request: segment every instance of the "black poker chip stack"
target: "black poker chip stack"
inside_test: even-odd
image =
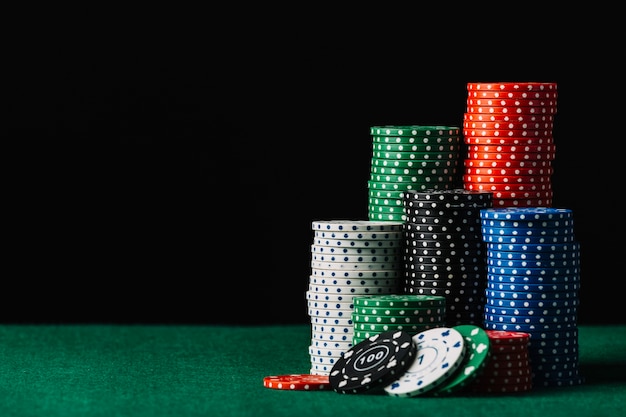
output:
[[[482,238],[481,229],[480,209],[492,207],[492,196],[490,192],[459,189],[442,190],[409,191],[404,194],[403,205],[406,220],[403,225],[404,229],[404,293],[445,296],[447,308],[445,322],[447,326],[466,324],[482,325],[485,299],[486,271],[486,245]]]

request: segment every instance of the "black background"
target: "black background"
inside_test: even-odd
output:
[[[574,209],[576,235],[582,246],[580,323],[623,323],[622,296],[625,220],[621,200],[623,172],[623,66],[619,53],[605,53],[616,36],[605,27],[593,32],[572,22],[557,29],[553,19],[521,16],[525,31],[505,32],[506,24],[494,15],[492,24],[474,27],[470,20],[424,22],[395,11],[400,22],[391,23],[372,11],[370,17],[347,28],[345,19],[307,20],[294,11],[291,19],[259,20],[255,26],[233,14],[227,24],[214,12],[202,26],[194,20],[155,20],[146,26],[106,24],[89,29],[92,22],[86,19],[78,30],[63,31],[65,36],[38,35],[18,50],[11,82],[19,94],[7,102],[12,128],[6,175],[7,238],[6,261],[0,318],[1,322],[308,323],[305,294],[310,270],[311,221],[335,219],[365,219],[371,146],[370,125],[427,124],[461,126],[469,82],[531,81],[558,82],[558,111],[555,121],[554,206]]]

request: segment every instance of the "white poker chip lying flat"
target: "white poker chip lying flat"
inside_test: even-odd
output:
[[[345,295],[340,293],[340,294],[327,293],[308,290],[305,293],[307,301],[316,301],[339,302],[352,302],[354,295],[352,294]]]
[[[369,232],[374,231],[381,232],[390,231],[401,231],[403,223],[401,222],[374,222],[367,220],[319,220],[312,222],[312,230],[350,232],[359,231],[365,231]]]
[[[352,301],[341,302],[337,301],[332,302],[324,301],[320,301],[308,300],[306,305],[310,308],[319,309],[353,309],[354,305]]]
[[[365,278],[340,278],[311,275],[309,277],[309,284],[325,286],[349,286],[353,287],[374,286],[382,287],[385,286],[389,287],[396,286],[401,282],[399,278],[394,277],[388,278],[373,278],[369,277]]]
[[[374,265],[382,263],[398,263],[402,261],[402,254],[390,255],[363,255],[359,254],[357,255],[339,254],[326,254],[312,253],[311,259],[316,262],[340,263],[341,264],[347,263],[374,264]],[[343,266],[339,267],[343,269]]]
[[[342,342],[351,343],[354,335],[354,332],[351,328],[350,332],[343,332],[339,331],[335,332],[326,332],[319,330],[313,330],[311,333],[311,339],[316,340],[321,340],[331,342]]]
[[[392,294],[398,292],[398,284],[384,286],[375,284],[369,285],[354,286],[352,285],[328,284],[316,284],[310,283],[308,287],[310,292],[321,293],[338,296],[339,295],[358,295],[381,294]]]
[[[399,379],[384,387],[384,391],[390,395],[398,397],[413,397],[427,392],[443,383],[462,365],[467,349],[467,345],[464,337],[458,330],[446,327],[437,327],[420,332],[412,337],[414,342],[417,346],[416,358],[408,369]]]
[[[353,346],[352,337],[350,337],[350,340],[342,341],[327,340],[321,339],[316,339],[312,337],[310,347],[313,348],[321,348],[338,349],[344,351],[348,350],[349,348]]]
[[[374,231],[350,231],[346,232],[342,231],[341,232],[335,231],[316,231],[314,233],[314,237],[323,239],[344,240],[352,241],[354,240],[358,241],[363,240],[398,240],[402,239],[402,230],[392,231],[384,231],[380,232]]]
[[[310,320],[313,326],[319,326],[322,328],[330,326],[348,326],[352,328],[354,323],[351,316],[347,317],[336,317],[314,316],[310,316]]]
[[[311,261],[311,268],[317,269],[341,271],[346,270],[346,271],[377,270],[375,271],[384,270],[391,270],[400,271],[403,265],[399,262],[394,263],[392,262],[385,263],[381,262],[373,262],[369,263],[365,262],[327,262]]]
[[[313,244],[311,247],[311,252],[321,254],[350,255],[372,255],[382,256],[386,255],[395,256],[400,256],[404,253],[404,249],[400,246],[391,248],[359,248],[327,246],[318,246]]]
[[[359,240],[349,239],[332,239],[315,237],[313,243],[315,246],[345,247],[362,248],[382,248],[401,247],[402,238],[390,239],[363,239]]]
[[[393,269],[380,269],[366,270],[362,269],[353,271],[346,269],[330,269],[312,268],[312,276],[326,278],[331,280],[336,278],[347,279],[378,279],[401,278],[404,273],[403,268]]]
[[[334,365],[337,361],[337,359],[341,357],[343,355],[331,356],[323,356],[310,354],[310,361],[312,365],[330,365],[330,366]]]
[[[342,318],[351,319],[353,311],[352,309],[334,309],[312,308],[308,308],[308,315],[314,317],[338,318]]]

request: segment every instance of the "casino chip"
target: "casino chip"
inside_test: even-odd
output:
[[[483,371],[490,358],[491,350],[491,345],[490,338],[487,332],[479,326],[471,325],[459,325],[454,327],[466,339],[467,347],[467,352],[461,368],[448,380],[445,383],[434,390],[433,395],[438,396],[448,395],[462,390],[474,382]]]
[[[531,365],[529,350],[530,333],[486,330],[487,335],[490,341],[490,357],[482,372],[468,387],[468,391],[472,393],[518,393],[530,391],[533,386],[533,371]]]
[[[436,327],[441,327],[445,325],[445,314],[446,310],[445,297],[413,294],[382,294],[378,295],[362,295],[353,297],[354,307],[352,318],[354,330],[353,343],[355,344],[372,335],[383,331],[402,330],[413,336],[422,331]]]
[[[445,383],[462,366],[467,350],[467,345],[465,337],[457,329],[445,327],[426,330],[413,336],[413,340],[417,348],[415,360],[411,364],[399,378],[384,387],[384,391],[391,396],[402,397],[413,397],[424,394]]]
[[[394,330],[374,335],[353,346],[337,359],[330,372],[329,377],[330,386],[336,393],[354,394],[378,391],[403,374],[415,360],[417,348],[410,334],[400,330]]]
[[[486,263],[483,238],[481,234],[480,209],[491,208],[492,192],[453,188],[446,190],[408,191],[403,195],[403,203],[406,219],[404,226],[404,292],[408,294],[425,294],[446,296],[446,310],[445,325],[449,327],[464,324],[482,324],[482,313],[484,302]]]
[[[403,235],[402,222],[362,220],[316,220],[311,223],[314,241],[311,247],[311,271],[308,290],[306,294],[308,311],[312,327],[311,344],[309,348],[311,363],[310,374],[328,376],[332,367],[347,348],[353,345],[354,328],[352,318],[353,308],[352,297],[360,295],[397,293],[400,284],[402,273],[402,245]],[[318,353],[321,347],[326,347],[325,353]],[[329,349],[330,344],[337,347]],[[318,346],[322,341],[325,346]]]
[[[325,390],[329,388],[330,384],[328,376],[308,374],[286,374],[284,375],[267,376],[263,378],[263,385],[267,388],[279,390],[290,390],[313,391]]]
[[[356,232],[354,231],[371,232],[384,232],[401,231],[403,226],[399,223],[396,224],[384,222],[378,222],[366,220],[317,220],[312,222],[312,230],[317,231]]]
[[[578,369],[577,317],[581,282],[580,275],[580,244],[575,240],[573,214],[571,209],[547,207],[483,208],[480,213],[483,237],[488,246],[486,304],[483,323],[485,328],[491,330],[509,330],[527,333],[530,340],[527,350],[532,370],[532,377],[516,375],[516,390],[534,387],[544,387],[582,384],[584,380]],[[529,242],[513,242],[512,238],[534,239]],[[497,378],[493,384],[502,384]],[[501,239],[505,242],[490,243]],[[547,238],[548,242],[539,242]]]
[[[405,220],[402,205],[403,193],[409,190],[448,189],[460,186],[461,182],[458,177],[462,142],[460,126],[431,126],[409,125],[407,126],[373,126],[369,129],[372,140],[372,156],[369,181],[367,183],[370,197],[368,207],[368,219],[375,221],[390,221],[401,222]],[[376,198],[380,195],[385,198]]]
[[[556,156],[556,150],[553,137],[554,116],[557,111],[557,84],[548,82],[526,82],[506,83],[467,83],[466,111],[463,117],[463,141],[467,146],[467,153],[463,163],[465,170],[462,176],[464,188],[470,190],[478,189],[494,191],[493,207],[552,206],[551,176],[553,172],[552,163]],[[538,170],[518,172],[514,169],[496,174],[474,172],[476,167],[507,168],[543,168]],[[524,183],[524,189],[508,187],[515,183]],[[536,188],[538,183],[542,183],[542,189]],[[535,188],[527,186],[535,183]]]

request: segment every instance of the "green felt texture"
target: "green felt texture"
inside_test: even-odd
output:
[[[435,416],[452,417],[483,416],[557,417],[600,416],[623,417],[626,407],[626,326],[579,326],[580,369],[587,381],[577,387],[536,389],[522,394],[466,395],[458,394],[446,397],[395,398],[382,394],[339,394],[332,391],[315,392],[274,390],[263,387],[263,376],[293,373],[308,373],[310,369],[308,348],[312,331],[308,325],[274,326],[82,325],[2,325],[0,329],[0,417],[145,416],[286,416],[291,417],[354,416]]]

